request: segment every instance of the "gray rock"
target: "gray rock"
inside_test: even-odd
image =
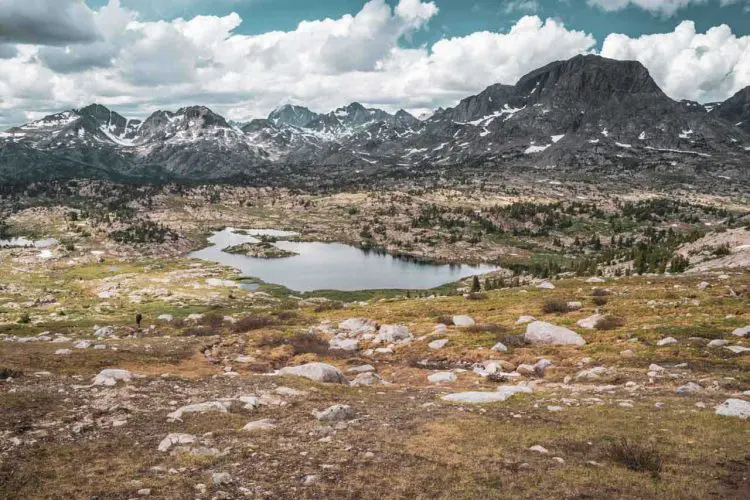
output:
[[[173,315],[169,314],[162,314],[157,317],[158,320],[168,322],[172,322],[174,318],[173,319]]]
[[[716,339],[711,341],[707,344],[707,347],[722,347],[727,345],[730,343],[726,340],[720,339]]]
[[[115,334],[114,327],[110,326],[99,328],[94,332],[94,336],[98,338],[104,338],[113,336]]]
[[[320,412],[315,412],[315,417],[320,421],[341,421],[350,420],[354,415],[353,409],[348,405],[336,404]]]
[[[97,386],[112,386],[116,385],[118,381],[129,382],[136,376],[128,370],[118,369],[103,369],[93,380],[92,385]]]
[[[335,337],[329,341],[329,348],[333,350],[341,350],[347,352],[353,352],[358,350],[359,346],[359,342],[355,339],[343,339]]]
[[[554,285],[550,282],[545,280],[538,284],[537,287],[539,289],[555,289],[555,285]]]
[[[162,440],[158,446],[158,451],[163,452],[169,451],[172,447],[176,445],[191,444],[196,442],[197,438],[191,434],[179,433],[170,433]]]
[[[216,486],[220,486],[230,484],[233,482],[232,476],[226,472],[217,472],[212,474],[212,483]]]
[[[596,313],[586,318],[579,320],[576,324],[580,327],[588,329],[594,329],[599,321],[604,318],[604,315]]]
[[[508,352],[508,348],[501,342],[497,342],[491,349],[492,351],[497,352]]]
[[[359,373],[354,379],[351,384],[353,386],[369,386],[384,383],[380,376],[372,372],[365,372],[363,373]]]
[[[688,382],[688,383],[677,388],[675,392],[682,395],[687,394],[702,392],[703,391],[703,387],[693,382]]]
[[[324,363],[315,362],[297,366],[283,368],[277,372],[280,375],[290,375],[304,377],[317,382],[328,383],[334,383],[347,384],[348,381],[343,373],[335,367]]]
[[[353,335],[371,334],[377,332],[377,323],[373,321],[363,318],[350,318],[339,323],[338,328],[341,330],[345,330],[349,332]]]
[[[446,401],[466,403],[477,404],[500,402],[504,401],[516,394],[523,393],[530,393],[534,391],[530,387],[524,386],[500,386],[496,392],[484,392],[476,391],[448,394],[441,398]]]
[[[455,374],[451,372],[447,371],[448,372],[437,372],[432,374],[428,376],[428,380],[433,383],[439,384],[442,383],[451,383],[455,382],[457,378]]]
[[[750,335],[750,324],[749,326],[738,328],[732,331],[732,335],[743,337],[746,337]]]
[[[736,417],[743,419],[747,419],[750,418],[750,402],[740,399],[730,398],[720,405],[716,407],[716,415]]]
[[[260,420],[252,421],[245,425],[242,429],[244,431],[252,432],[273,430],[271,429],[277,428],[272,419],[264,419]]]
[[[536,318],[532,316],[528,315],[523,315],[519,317],[515,323],[516,325],[520,325],[530,323],[537,320],[536,319]]]
[[[435,340],[429,343],[428,346],[431,349],[436,350],[441,349],[446,345],[449,343],[449,339],[438,339],[440,340]]]
[[[454,315],[452,318],[454,325],[458,327],[469,327],[475,325],[475,322],[473,318],[467,315]]]
[[[409,328],[404,325],[382,325],[375,340],[385,344],[398,343],[412,340],[413,336],[409,330]]]
[[[741,346],[734,345],[732,346],[725,346],[725,350],[726,349],[736,354],[743,354],[747,352],[750,352],[750,348],[745,347]]]
[[[204,413],[212,411],[216,411],[222,413],[227,413],[231,405],[227,402],[219,401],[210,401],[208,402],[200,403],[183,406],[173,412],[169,413],[167,417],[172,420],[181,420],[184,413]]]
[[[585,340],[575,332],[566,328],[540,321],[535,321],[528,324],[524,338],[527,343],[534,344],[573,345],[580,346],[587,344]]]
[[[668,338],[661,339],[657,342],[656,346],[665,346],[675,344],[679,342],[674,338],[672,337],[666,337]]]

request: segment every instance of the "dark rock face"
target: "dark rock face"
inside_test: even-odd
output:
[[[725,120],[744,130],[745,132],[750,133],[750,85],[741,90],[724,102],[717,105],[713,113]]]
[[[322,115],[301,106],[285,105],[271,112],[267,119],[255,119],[238,128],[205,106],[186,107],[175,112],[158,110],[143,122],[127,119],[99,104],[64,112],[12,129],[0,137],[0,178],[67,178],[72,176],[218,179],[245,176],[257,177],[289,168],[310,172],[313,177],[321,171],[344,178],[367,172],[385,177],[398,170],[480,165],[490,170],[495,166],[576,171],[584,169],[670,169],[675,165],[708,175],[719,166],[746,177],[750,145],[750,87],[723,103],[707,105],[686,101],[676,102],[664,94],[641,64],[586,55],[552,63],[527,74],[514,85],[497,84],[459,102],[455,107],[437,111],[423,122],[402,109],[394,115],[356,102]]]

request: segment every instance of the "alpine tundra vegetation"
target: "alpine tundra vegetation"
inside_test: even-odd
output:
[[[9,125],[0,135],[0,498],[661,498],[750,498],[750,30],[743,2],[571,2],[437,2],[371,0],[350,16],[338,2],[142,2],[135,0],[0,1],[0,121]],[[695,16],[696,23],[672,23],[676,16]]]

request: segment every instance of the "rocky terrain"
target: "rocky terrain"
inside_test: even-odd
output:
[[[510,498],[551,497],[580,498],[746,498],[750,492],[748,442],[750,407],[750,281],[747,269],[749,223],[746,193],[703,194],[688,188],[634,192],[612,191],[576,181],[528,183],[522,176],[506,184],[421,186],[404,182],[398,188],[325,192],[221,185],[137,185],[95,181],[49,182],[0,189],[0,237],[55,238],[51,245],[0,247],[0,498]],[[318,291],[301,294],[266,282],[250,288],[236,270],[186,257],[217,227],[290,229],[308,241],[338,241],[420,260],[494,263],[500,271],[429,290]]]
[[[387,179],[416,178],[437,179],[470,176],[476,179],[496,179],[503,172],[524,173],[537,179],[552,176],[592,178],[631,186],[638,183],[695,184],[709,192],[715,184],[747,187],[747,163],[750,147],[747,88],[723,103],[708,105],[674,101],[664,94],[639,62],[616,61],[590,55],[550,64],[521,78],[515,85],[496,84],[448,109],[440,109],[423,121],[402,110],[394,114],[354,103],[327,113],[317,113],[301,106],[285,105],[264,118],[236,125],[203,106],[186,107],[176,111],[158,111],[143,120],[128,119],[98,104],[67,111],[10,129],[0,135],[0,178],[8,181],[83,178],[122,180],[230,180],[257,185],[316,186],[380,183]]]

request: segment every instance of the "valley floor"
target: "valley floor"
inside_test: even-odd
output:
[[[77,193],[42,202],[30,191],[2,205],[9,230],[61,240],[53,249],[0,248],[0,498],[606,498],[749,498],[750,487],[750,272],[747,267],[748,200],[699,197],[666,200],[638,194],[623,200],[572,190],[564,198],[587,195],[591,204],[558,206],[560,186],[529,191],[414,191],[324,194],[223,187],[197,188],[181,192],[81,184]],[[545,261],[545,266],[515,267],[516,279],[481,281],[479,293],[468,293],[472,279],[433,290],[295,293],[267,283],[249,291],[235,270],[186,258],[217,225],[299,230],[304,238],[360,244],[363,237],[375,245],[431,260],[506,261],[510,265]],[[550,263],[569,264],[589,259],[599,272],[556,272]],[[668,266],[675,260],[687,273],[631,273],[633,266]],[[580,345],[537,344],[538,329]],[[649,243],[633,252],[629,238]]]
[[[750,491],[749,421],[743,418],[717,415],[715,408],[729,399],[750,400],[750,341],[732,333],[750,324],[749,274],[740,271],[684,277],[633,277],[592,284],[583,279],[554,280],[554,290],[530,286],[486,292],[484,300],[468,300],[462,296],[385,299],[346,303],[312,299],[298,300],[239,289],[227,269],[178,259],[148,264],[107,263],[19,269],[17,261],[3,265],[0,353],[0,498],[131,498],[143,495],[171,498],[316,498],[327,497],[510,498],[547,496],[558,498],[747,498]],[[587,340],[585,346],[531,345],[522,342],[527,326],[516,322],[523,314],[575,330]],[[316,382],[301,377],[271,374],[280,368],[320,361],[339,368],[354,385]],[[500,387],[520,385],[529,391],[489,405],[442,400],[446,394],[469,391],[494,392]],[[623,319],[611,329],[586,329],[575,324],[596,311]],[[409,336],[374,342],[374,332],[388,330],[383,325],[405,325]],[[551,298],[582,303],[567,313],[543,313]],[[106,369],[128,370],[131,380],[94,380]],[[326,420],[319,412],[336,404],[349,406],[340,419]],[[356,340],[357,350],[330,349],[334,337]],[[454,315],[470,315],[474,326],[435,325],[454,322]],[[359,376],[351,369],[369,364],[376,376]],[[269,419],[263,430],[242,430],[246,424]],[[185,406],[209,402],[176,418],[173,412]],[[142,330],[134,326],[135,313],[143,313]],[[353,323],[363,328],[358,334],[344,328]],[[594,295],[606,297],[606,304],[595,306]],[[25,311],[30,314],[21,324],[13,320]],[[508,352],[490,350],[500,341]],[[445,382],[429,381],[438,372]],[[535,369],[543,358],[551,365]]]

